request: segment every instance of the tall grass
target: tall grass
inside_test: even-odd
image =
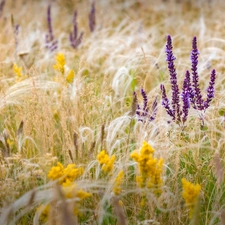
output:
[[[95,1],[95,29],[89,27],[90,13],[94,9],[91,1],[58,0],[54,1],[21,1],[6,0],[2,6],[0,16],[0,143],[0,224],[145,224],[225,224],[224,214],[225,196],[224,176],[225,144],[224,137],[225,121],[224,64],[225,66],[224,15],[225,5],[222,0],[208,1],[144,1],[138,0]],[[169,72],[167,68],[165,49],[168,33],[173,39],[173,51],[176,58],[175,64],[178,84],[181,88],[186,69],[190,69],[190,56],[193,36],[198,38],[199,62],[198,68],[200,88],[204,94],[208,86],[211,69],[216,68],[215,96],[208,109],[203,113],[191,108],[184,127],[172,121],[162,104],[160,85],[164,84],[167,91],[167,96],[171,96]],[[147,142],[154,150],[153,159],[163,159],[163,165],[161,174],[162,182],[159,193],[155,191],[159,186],[150,187],[138,184],[136,177],[145,176],[141,171],[140,162],[129,157],[134,151],[141,152],[143,141]],[[135,111],[135,104],[133,92],[137,93],[138,104],[142,105],[141,89],[145,90],[150,107],[157,97],[158,101],[156,118],[152,121],[139,121]],[[182,196],[183,191],[182,178],[195,185],[199,184],[201,189],[198,199],[190,207]],[[83,168],[82,174],[78,177],[68,176],[74,170],[64,172],[54,180],[49,175],[49,171],[57,166],[57,162],[61,163],[64,169],[70,164],[75,164],[71,168]],[[56,50],[46,47],[46,35],[50,32],[46,12],[51,4],[51,25],[57,45]],[[83,32],[82,40],[76,48],[71,47],[69,36],[74,30],[74,13],[77,9],[76,22],[78,35]],[[65,56],[64,72],[54,69],[58,52]],[[103,167],[114,154],[115,160],[111,169],[104,171]],[[97,157],[103,149],[106,155],[105,162],[100,164]],[[75,77],[69,83],[67,77],[70,71],[74,71]],[[21,77],[14,71],[14,65],[21,69]],[[123,171],[124,177],[117,177]]]

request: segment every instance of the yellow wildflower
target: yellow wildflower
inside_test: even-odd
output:
[[[155,188],[155,190],[158,194],[158,189],[162,186],[163,182],[162,178],[163,164],[163,159],[161,159],[153,158],[154,149],[145,141],[144,141],[142,146],[140,150],[140,154],[139,155],[137,151],[132,152],[130,156],[132,158],[138,163],[139,171],[140,171],[140,175],[136,177],[137,184],[142,188],[146,186],[146,183],[148,188]]]
[[[115,180],[115,185],[114,183],[113,191],[115,195],[119,195],[121,191],[121,184],[123,183],[124,177],[124,172],[122,169],[117,176]]]
[[[64,74],[64,67],[66,63],[65,57],[63,53],[57,53],[56,57],[55,55],[56,63],[57,64],[53,65],[53,68],[63,74]]]
[[[194,207],[197,201],[201,190],[201,186],[198,184],[196,184],[196,185],[190,182],[189,182],[184,178],[182,178],[182,185],[183,189],[182,196],[184,199],[187,206],[190,210],[190,216],[191,218],[193,213]]]
[[[108,162],[109,158],[108,154],[104,151],[106,150],[103,150],[98,154],[97,159],[99,161],[100,165],[105,164]]]
[[[72,83],[74,79],[75,75],[75,72],[71,69],[68,74],[66,78],[66,80],[68,83]]]
[[[102,150],[98,155],[97,158],[101,166],[102,165],[103,165],[102,168],[103,171],[107,173],[112,171],[114,167],[114,163],[116,159],[116,156],[114,155],[110,158],[108,154],[104,151],[106,150]]]
[[[59,162],[58,161],[57,166],[52,167],[48,174],[48,178],[52,180],[56,180],[60,178],[64,175],[63,171],[64,169],[63,165]]]
[[[40,220],[44,222],[47,222],[50,209],[50,205],[49,204],[47,205],[42,205],[36,209],[38,210],[36,211],[41,211]]]
[[[15,64],[14,63],[13,70],[14,72],[18,78],[22,77],[22,67],[19,67]]]
[[[77,168],[75,164],[69,164],[65,169],[63,166],[59,161],[57,164],[57,166],[52,167],[48,174],[48,178],[52,180],[59,180],[60,185],[61,184],[69,182],[69,181],[72,182],[76,179],[83,174],[83,168]]]

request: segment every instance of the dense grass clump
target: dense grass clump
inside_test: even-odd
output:
[[[224,84],[225,46],[223,25],[225,5],[222,0],[208,1],[152,1],[121,0],[111,1],[75,1],[69,0],[43,1],[1,0],[0,5],[0,63],[0,224],[68,224],[100,224],[104,225],[153,224],[225,224],[225,187],[224,183],[225,139],[225,99]]]

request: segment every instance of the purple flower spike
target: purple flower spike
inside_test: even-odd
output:
[[[153,121],[155,119],[157,112],[157,108],[158,102],[157,104],[158,100],[158,97],[156,97],[152,105],[152,113],[150,117],[150,121]]]
[[[168,114],[169,115],[171,116],[173,120],[175,120],[175,116],[173,111],[172,110],[170,106],[169,99],[167,97],[165,88],[163,84],[162,85],[161,83],[160,88],[162,92],[162,104],[166,110]]]
[[[56,40],[54,40],[53,30],[52,27],[51,12],[51,7],[49,4],[47,11],[47,18],[48,30],[48,34],[46,34],[46,48],[50,50],[51,51],[53,51],[57,49],[58,45],[58,41]]]
[[[135,101],[136,101],[136,113],[138,120],[138,121],[145,122],[150,122],[154,120],[156,116],[157,110],[157,96],[155,99],[152,105],[151,115],[148,111],[149,110],[148,99],[147,95],[143,88],[141,88],[141,93],[143,100],[143,107],[141,108],[137,100],[137,96],[136,92],[133,93]]]
[[[183,103],[182,112],[183,113],[182,122],[185,123],[187,119],[188,113],[188,111],[190,107],[190,74],[188,70],[186,72],[185,78],[183,84],[183,88],[181,89],[183,89],[182,93],[181,97],[182,96]]]
[[[89,15],[89,23],[90,31],[93,32],[94,32],[95,27],[96,23],[95,18],[95,2],[93,2],[91,8]]]
[[[199,77],[197,71],[198,61],[198,57],[199,53],[197,47],[197,39],[198,38],[194,37],[192,43],[191,61],[192,67],[191,65],[192,74],[192,78],[193,92],[190,97],[191,97],[191,101],[194,109],[203,110],[204,108],[204,106],[202,96],[199,87]]]
[[[81,43],[82,41],[82,39],[84,32],[81,32],[81,33],[78,38],[78,30],[76,18],[77,18],[77,11],[74,12],[73,25],[73,32],[71,32],[69,37],[70,43],[73,48],[77,48]]]
[[[168,34],[167,39],[166,51],[168,67],[170,74],[170,79],[172,91],[172,101],[171,106],[172,104],[172,109],[174,117],[177,121],[180,121],[180,106],[179,102],[180,102],[179,92],[179,88],[177,82],[177,76],[175,67],[173,62],[176,58],[173,55],[172,48],[173,50],[171,36],[169,35]]]
[[[211,75],[209,85],[207,89],[207,98],[204,104],[206,110],[209,106],[210,101],[211,102],[214,97],[214,91],[215,93],[214,86],[215,86],[216,72],[214,68],[211,73]]]
[[[146,116],[148,113],[148,98],[146,93],[142,87],[141,89],[141,94],[143,98],[143,105],[142,116]]]

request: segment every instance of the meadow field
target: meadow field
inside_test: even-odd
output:
[[[94,0],[0,0],[0,225],[26,225],[30,224],[63,225],[89,224],[98,225],[182,225],[186,224],[199,225],[225,225],[225,23],[225,2],[221,0]]]

